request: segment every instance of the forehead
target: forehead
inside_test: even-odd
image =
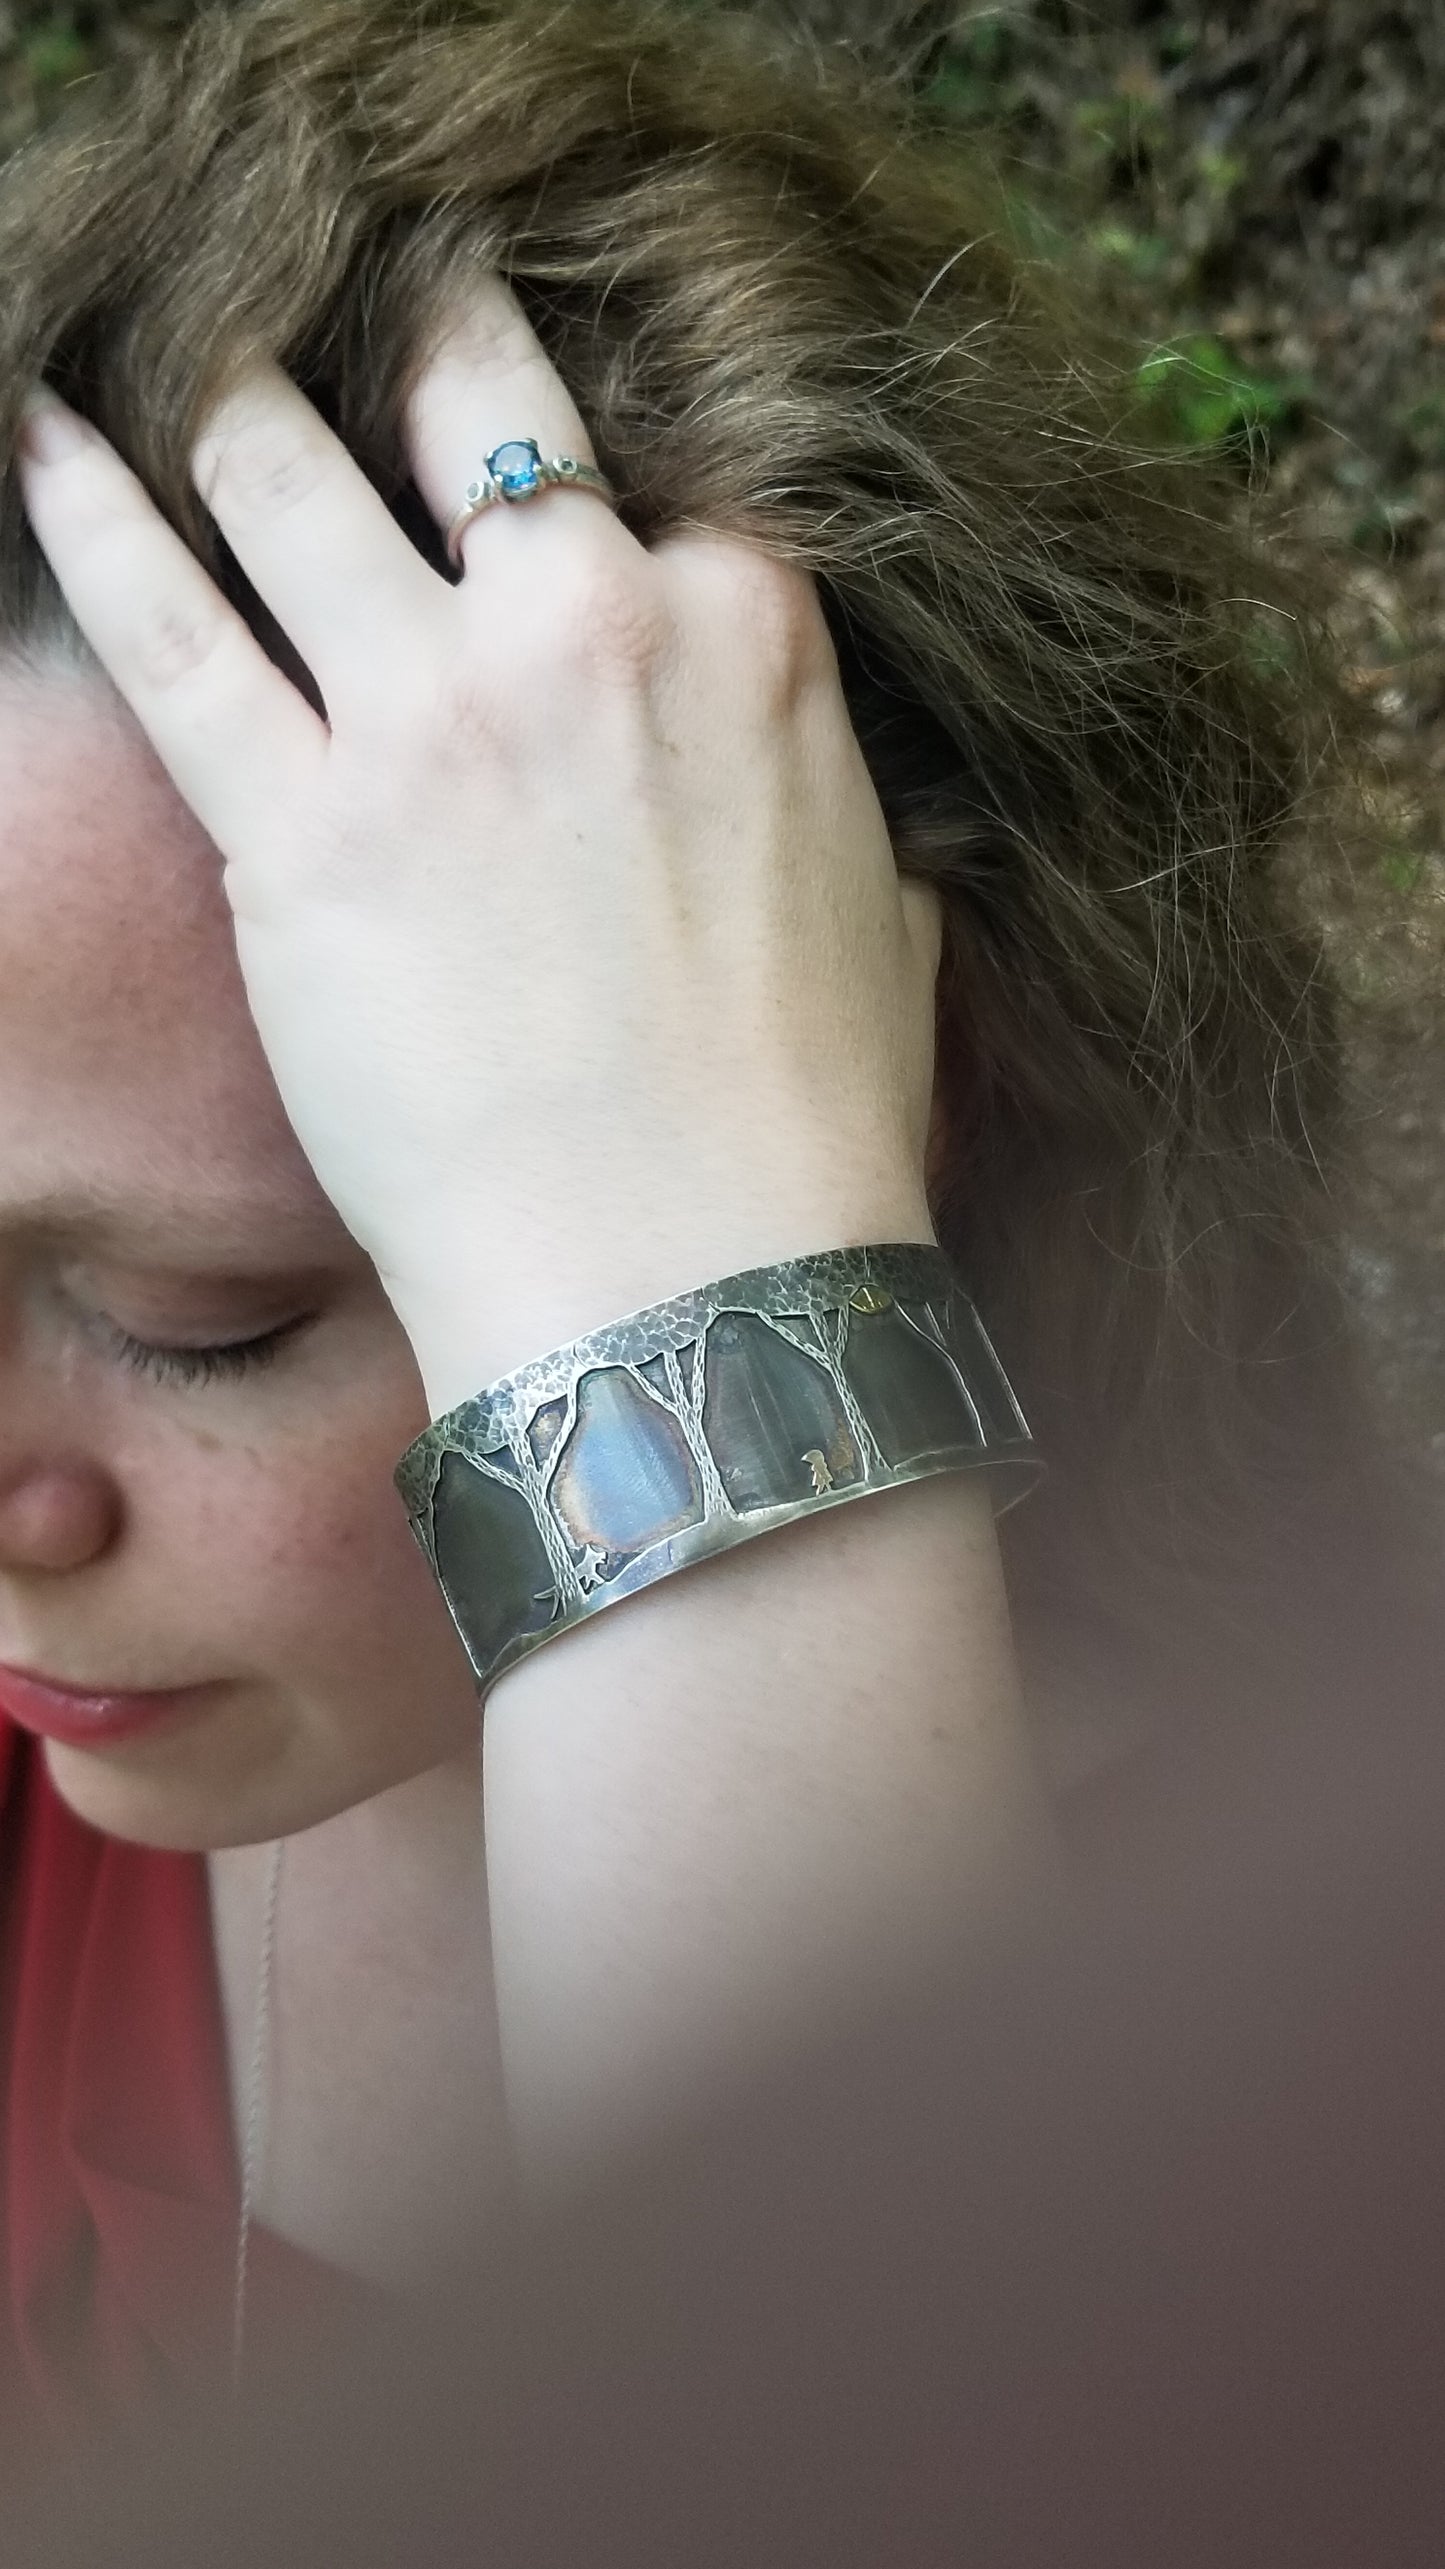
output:
[[[315,1230],[330,1212],[290,1129],[246,1005],[216,851],[161,767],[133,716],[103,680],[70,672],[37,678],[0,668],[0,1231],[31,1198],[56,1194],[111,1198],[141,1219],[167,1205],[194,1206],[201,1230],[233,1213]]]

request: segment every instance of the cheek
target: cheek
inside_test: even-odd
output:
[[[339,1688],[374,1692],[379,1683],[454,1682],[465,1656],[392,1481],[395,1463],[426,1417],[408,1385],[397,1399],[366,1391],[310,1420],[307,1431],[243,1439],[197,1430],[151,1497],[157,1555],[169,1563],[178,1599],[193,1601],[212,1649],[226,1653],[229,1670],[328,1694]]]
[[[148,1542],[134,1552],[134,1618],[166,1641],[164,1665],[178,1676],[226,1680],[235,1691],[224,1718],[187,1734],[183,1750],[158,1743],[155,1757],[115,1769],[57,1751],[51,1765],[59,1790],[92,1825],[152,1845],[193,1849],[254,1843],[313,1827],[451,1757],[476,1751],[479,1706],[464,1650],[390,1481],[396,1451],[371,1422],[349,1437],[338,1427],[307,1451],[288,1438],[271,1451],[219,1447],[168,1477],[163,1498],[154,1490]]]

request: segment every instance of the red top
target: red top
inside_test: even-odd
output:
[[[132,2414],[177,2381],[224,2380],[230,2354],[239,2191],[204,1859],[154,1851],[103,1836],[78,1819],[53,1789],[40,1745],[0,1717],[0,2425],[6,2438],[41,2427],[61,2437]],[[341,2277],[265,2232],[254,2234],[248,2262],[247,2347],[252,2350],[279,2316],[314,2309],[342,2288]]]

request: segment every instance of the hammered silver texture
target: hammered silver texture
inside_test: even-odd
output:
[[[970,1298],[943,1250],[927,1243],[891,1243],[836,1250],[740,1272],[634,1313],[521,1367],[430,1425],[402,1456],[394,1476],[414,1533],[437,1579],[483,1694],[508,1666],[558,1632],[671,1571],[817,1509],[945,1470],[1007,1465],[1014,1497],[1039,1469],[1027,1423]]]

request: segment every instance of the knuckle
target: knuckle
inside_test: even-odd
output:
[[[69,532],[84,548],[89,594],[117,665],[123,665],[127,677],[152,694],[164,695],[217,662],[234,627],[234,615],[195,572],[172,585],[154,560],[155,510],[141,486],[130,473],[112,473],[72,499]]]
[[[274,517],[313,498],[326,468],[322,456],[301,436],[268,423],[253,423],[234,430],[202,452],[205,462],[198,466],[197,479],[209,504],[219,497],[225,506],[238,506],[250,514]]]
[[[157,596],[140,603],[134,619],[132,651],[137,677],[150,692],[167,693],[196,676],[214,662],[225,638],[225,618],[187,600]]]
[[[596,678],[644,682],[665,650],[671,624],[663,594],[648,577],[645,560],[637,566],[590,553],[578,554],[556,581],[549,581],[545,622],[533,628],[534,647],[550,657],[560,653],[570,670]]]
[[[788,704],[831,664],[831,642],[813,581],[803,569],[756,549],[738,547],[725,578],[726,597],[739,637],[746,640],[748,655],[770,697]]]
[[[814,580],[806,570],[752,544],[725,539],[709,540],[692,549],[684,576],[699,575],[696,593],[706,649],[722,653],[769,708],[787,712],[807,687],[835,666],[831,639]]]

